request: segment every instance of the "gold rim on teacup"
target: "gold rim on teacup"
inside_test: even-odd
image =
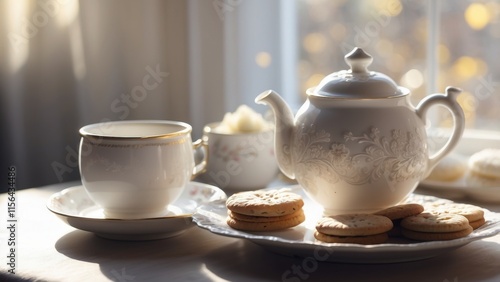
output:
[[[82,137],[110,140],[133,140],[156,139],[162,139],[175,137],[185,135],[191,133],[192,129],[191,125],[183,122],[173,121],[151,120],[131,120],[129,121],[113,121],[98,123],[87,125],[81,128],[79,132]],[[171,132],[158,134],[154,134],[143,136],[120,136],[98,133],[89,131],[92,129],[97,129],[103,132],[113,126],[118,126],[122,124],[130,125],[133,124],[138,125],[142,124],[147,125],[155,124],[164,125],[171,125],[179,127],[179,130]]]

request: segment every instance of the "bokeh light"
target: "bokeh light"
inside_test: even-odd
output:
[[[402,76],[401,80],[401,84],[406,87],[411,89],[415,89],[421,87],[423,84],[423,75],[419,70],[415,69],[411,69]]]
[[[455,86],[465,90],[458,98],[467,118],[466,126],[475,128],[500,130],[500,83],[500,64],[496,64],[500,42],[500,0],[465,0],[441,1],[438,7],[439,21],[434,29],[430,29],[429,6],[431,2],[415,0],[360,0],[356,1],[300,0],[299,14],[300,62],[298,71],[301,96],[308,87],[316,86],[325,74],[345,69],[344,55],[356,46],[362,48],[374,57],[370,70],[384,73],[412,91],[411,98],[412,103],[417,103],[428,94],[438,92],[443,93],[447,86]],[[435,31],[438,36],[436,50],[438,62],[428,62],[428,44]],[[443,126],[450,125],[451,121],[449,116],[433,121],[434,125]],[[435,73],[433,79],[427,76]],[[485,91],[489,95],[481,96]]]
[[[455,75],[462,79],[469,79],[475,75],[478,71],[478,66],[476,60],[474,60],[474,58],[467,56],[462,56],[456,60],[453,66],[453,71]]]
[[[272,61],[272,59],[271,55],[267,52],[258,52],[255,57],[255,61],[258,66],[262,68],[266,68],[269,67]]]
[[[326,44],[326,39],[324,35],[320,33],[311,33],[305,36],[303,43],[304,49],[309,53],[319,53],[324,51]]]
[[[469,5],[465,11],[465,15],[464,16],[467,23],[472,29],[479,30],[483,29],[490,21],[491,19],[490,13],[488,9],[485,4],[479,3],[473,3]]]
[[[475,58],[467,56],[462,56],[456,60],[453,66],[453,71],[455,75],[456,75],[461,79],[466,80],[471,78],[475,76],[482,76],[487,74],[488,70],[488,66],[486,62],[479,58]]]

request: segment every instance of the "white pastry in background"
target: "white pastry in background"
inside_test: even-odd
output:
[[[466,183],[471,186],[478,187],[500,187],[500,149],[489,148],[480,151],[472,155],[469,159],[468,165],[469,171],[466,178]]]
[[[465,158],[459,155],[455,154],[449,154],[442,159],[435,167],[427,178],[427,180],[452,182],[457,180],[464,176],[464,175],[467,170],[467,163]]]
[[[479,174],[473,172],[469,172],[466,177],[466,185],[472,188],[477,187],[500,187],[500,178],[492,178],[483,176]]]
[[[261,114],[256,112],[252,109],[245,105],[240,105],[234,113],[226,113],[222,121],[219,125],[215,130],[220,133],[232,134],[237,133],[245,133],[258,132],[266,130],[270,128],[269,123],[263,118]]]
[[[480,151],[472,155],[469,160],[469,169],[473,172],[485,177],[496,178],[500,178],[500,149],[495,149],[489,148]]]

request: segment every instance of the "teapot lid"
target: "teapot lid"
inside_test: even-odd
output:
[[[409,90],[403,87],[398,86],[391,78],[384,74],[378,72],[370,71],[366,68],[373,62],[373,57],[360,48],[356,47],[344,57],[346,62],[350,66],[350,70],[344,70],[332,73],[324,78],[317,86],[308,90],[307,95],[312,96],[342,99],[369,99],[388,98],[404,96],[409,94]]]

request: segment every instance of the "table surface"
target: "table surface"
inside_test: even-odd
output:
[[[47,199],[54,193],[71,186],[80,185],[79,181],[64,183],[29,189],[16,191],[17,203],[16,209],[17,221],[16,239],[17,247],[15,275],[7,274],[8,239],[10,235],[8,228],[7,210],[8,200],[6,194],[0,195],[1,214],[5,227],[0,229],[1,280],[11,279],[45,281],[245,281],[425,281],[454,282],[477,281],[500,281],[500,235],[473,242],[467,245],[434,258],[412,262],[385,264],[355,264],[320,262],[307,272],[300,267],[304,259],[275,254],[247,240],[220,236],[203,229],[195,227],[176,237],[161,240],[133,242],[125,241],[116,241],[100,238],[91,233],[74,229],[61,221],[46,208]],[[493,211],[500,212],[500,205],[491,205],[479,204]]]

